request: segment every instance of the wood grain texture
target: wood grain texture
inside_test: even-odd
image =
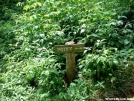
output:
[[[70,82],[74,80],[76,75],[76,69],[75,64],[76,66],[75,61],[75,53],[73,52],[68,52],[70,53],[66,53],[66,78],[67,76],[66,80],[67,78],[67,83],[70,84]],[[75,43],[71,41],[72,42],[66,42],[65,45],[72,45]]]
[[[76,73],[76,68],[75,57],[75,53],[66,53],[66,72],[67,82],[69,83],[75,79]]]
[[[85,44],[76,44],[72,41],[68,41],[70,42],[66,42],[65,45],[55,45],[54,50],[55,48],[55,52],[59,54],[60,53],[65,53],[66,55],[66,71],[65,80],[68,86],[75,78],[76,76],[76,67],[75,56],[75,52],[83,52],[84,50],[84,48]]]
[[[75,52],[83,52],[85,50],[84,47],[86,45],[82,44],[71,44],[73,45],[70,44],[68,45],[55,45],[54,49],[56,53],[59,53],[57,54],[62,53]]]

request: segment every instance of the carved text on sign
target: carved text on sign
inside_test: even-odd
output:
[[[55,52],[58,53],[62,53],[75,52],[83,52],[84,50],[84,44],[74,44],[72,45],[55,45]]]
[[[58,47],[57,49],[58,53],[60,51],[61,52],[65,52],[63,53],[68,52],[72,51],[72,47]]]

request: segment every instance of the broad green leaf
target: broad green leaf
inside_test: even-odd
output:
[[[126,39],[124,41],[125,46],[126,45],[130,42]]]
[[[117,60],[114,60],[113,62],[117,67],[118,65],[119,64]]]

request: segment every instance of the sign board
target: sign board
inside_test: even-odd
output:
[[[76,67],[75,62],[76,64],[75,59],[75,52],[83,52],[85,47],[85,45],[83,44],[74,44],[74,42],[66,42],[66,44],[64,45],[55,45],[55,47],[54,48],[56,53],[66,53],[66,79],[65,79],[68,85],[75,79],[76,73]]]
[[[55,47],[55,52],[58,53],[64,53],[77,52],[83,52],[84,50],[84,46],[86,45],[82,44],[74,44],[70,45],[55,45],[54,49]]]

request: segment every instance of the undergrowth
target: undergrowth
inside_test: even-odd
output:
[[[111,0],[89,0],[66,0],[63,1],[59,0],[14,0],[0,1],[0,48],[0,100],[3,101],[68,101],[103,101],[107,98],[133,98],[134,96],[134,49],[134,9],[134,2],[131,0]],[[86,48],[85,52],[76,55],[77,71],[78,71],[76,79],[69,85],[71,86],[67,86],[64,80],[65,68],[65,54],[57,55],[54,51],[54,45],[64,45],[66,41],[70,41],[72,40],[76,43],[84,43]]]

